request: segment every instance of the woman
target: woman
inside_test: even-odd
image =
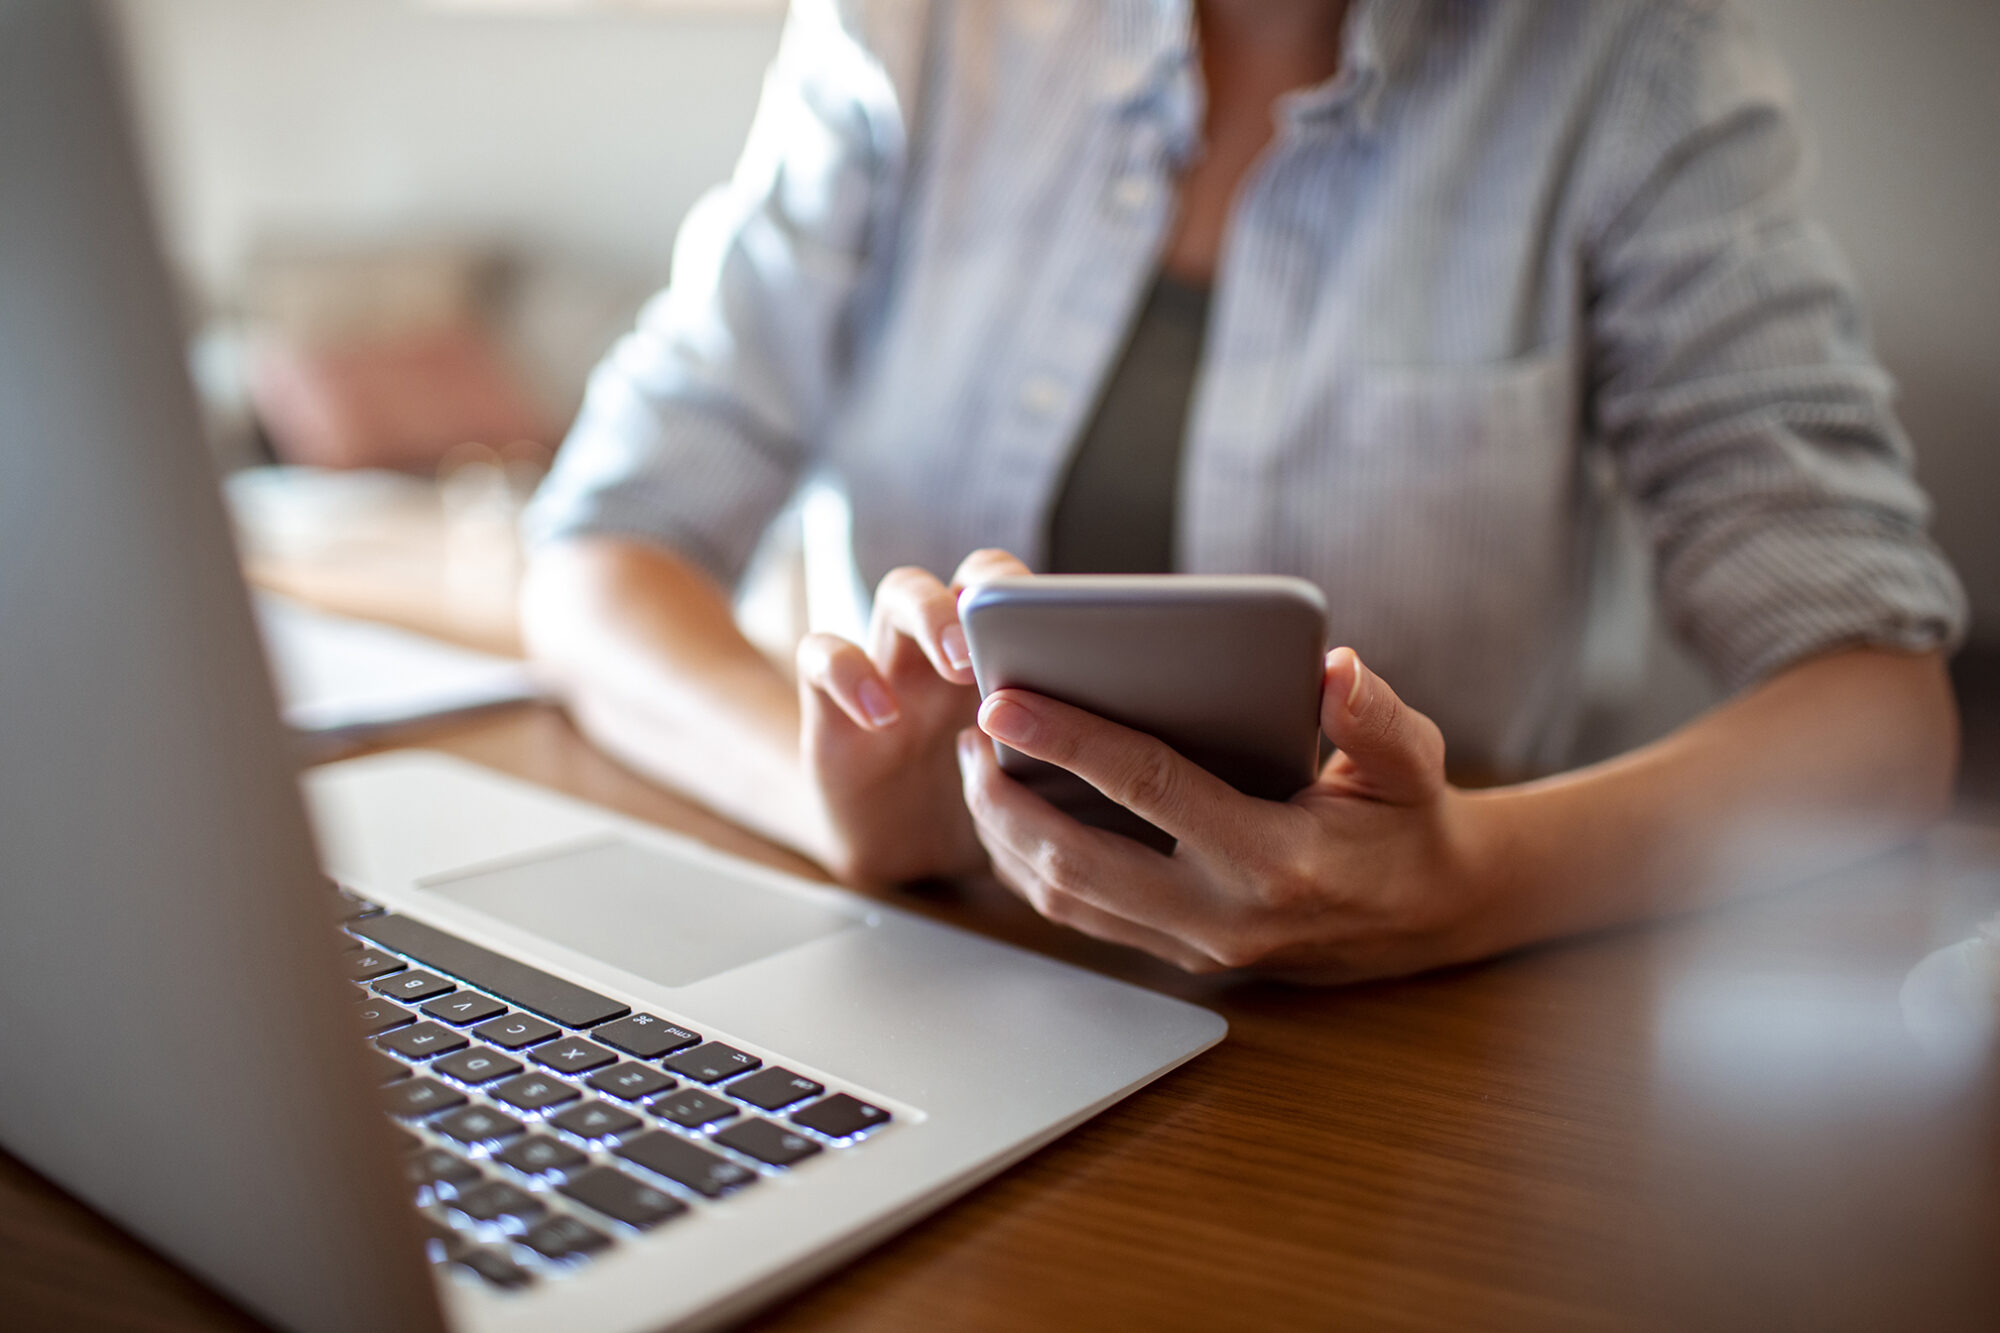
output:
[[[1905,837],[1944,808],[1955,764],[1955,713],[1941,660],[1963,626],[1962,593],[1922,530],[1925,509],[1837,258],[1797,211],[1798,141],[1781,80],[1726,6],[1694,0],[1224,0],[843,7],[798,3],[736,177],[687,220],[671,284],[607,361],[532,520],[540,541],[524,606],[532,649],[565,676],[582,727],[615,753],[859,882],[992,870],[1048,917],[1202,971],[1250,964],[1336,980],[1417,970],[1700,903]],[[977,706],[950,587],[1020,567],[1299,573],[1325,590],[1342,647],[1327,658],[1321,723],[1338,751],[1316,784],[1285,805],[1246,799],[1148,739],[1045,699],[1005,693]],[[1444,756],[1501,774],[1548,770],[1574,733],[1602,477],[1614,478],[1651,540],[1662,607],[1731,700],[1650,747],[1560,776],[1472,793],[1447,782]],[[857,564],[880,583],[866,645],[813,634],[800,646],[795,688],[736,632],[727,597],[760,530],[809,469],[837,477],[853,502]],[[1180,839],[1170,857],[1071,822],[998,773],[982,732],[1074,770]]]

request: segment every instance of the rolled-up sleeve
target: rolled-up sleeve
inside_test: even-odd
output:
[[[1632,43],[1633,59],[1608,109],[1598,147],[1608,202],[1589,247],[1594,428],[1610,447],[1651,539],[1660,599],[1674,628],[1726,689],[1739,689],[1808,656],[1843,645],[1872,644],[1921,651],[1953,646],[1965,630],[1965,596],[1946,560],[1926,536],[1928,505],[1912,476],[1911,450],[1891,411],[1892,384],[1871,354],[1853,282],[1827,236],[1804,218],[1797,195],[1804,153],[1785,81],[1730,6],[1666,5],[1650,38]]]
[[[706,195],[687,216],[675,244],[671,282],[593,373],[581,412],[525,519],[531,544],[591,533],[635,537],[674,548],[728,586],[738,579],[763,529],[810,465],[824,423],[841,389],[855,295],[880,251],[902,171],[905,96],[870,45],[867,18],[832,0],[798,0],[788,17],[741,160],[730,182]]]

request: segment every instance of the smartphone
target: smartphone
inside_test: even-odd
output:
[[[1247,795],[1283,801],[1314,780],[1319,760],[1319,712],[1328,617],[1323,595],[1305,579],[1276,576],[1130,575],[1049,575],[1002,578],[969,587],[961,593],[958,606],[981,696],[1014,687],[1045,695],[1154,736]],[[1170,849],[1172,838],[1068,772],[995,743],[1001,769],[1079,820]]]

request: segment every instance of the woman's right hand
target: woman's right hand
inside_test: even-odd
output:
[[[979,701],[957,607],[957,591],[974,582],[1032,572],[1019,560],[1004,551],[980,550],[964,559],[948,586],[923,569],[903,567],[886,574],[876,592],[867,649],[832,634],[808,633],[798,648],[802,759],[818,795],[824,823],[822,859],[836,878],[849,883],[890,883],[976,872],[988,863],[964,800],[955,751],[956,733],[974,723]]]

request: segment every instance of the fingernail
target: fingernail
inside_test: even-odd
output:
[[[1362,664],[1357,654],[1349,649],[1348,656],[1352,663],[1353,677],[1345,702],[1346,709],[1351,713],[1355,710],[1362,690],[1363,678]]]
[[[976,748],[981,742],[981,733],[976,729],[968,728],[960,731],[956,738],[957,759],[963,774],[969,771],[976,757]]]
[[[869,680],[861,683],[857,689],[857,696],[864,713],[877,728],[889,725],[897,720],[899,713],[893,701],[877,682]]]
[[[1005,742],[1015,743],[1028,741],[1032,736],[1036,721],[1034,714],[1027,708],[1019,703],[999,695],[989,697],[982,707],[979,718],[981,729],[991,736]]]
[[[969,651],[963,628],[953,624],[942,631],[940,638],[941,647],[947,660],[953,667],[963,669],[970,665]]]

